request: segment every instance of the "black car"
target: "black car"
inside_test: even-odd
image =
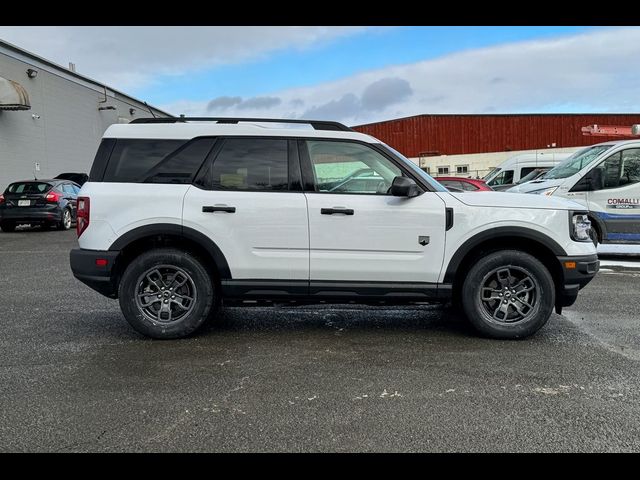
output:
[[[51,226],[63,230],[69,229],[76,218],[77,195],[80,189],[80,185],[67,180],[53,179],[51,180],[30,180],[11,183],[0,197],[0,228],[6,232],[13,232],[17,225],[24,224]]]
[[[69,173],[62,173],[56,176],[55,179],[69,180],[81,186],[88,181],[89,177],[86,173],[73,173],[67,172]]]

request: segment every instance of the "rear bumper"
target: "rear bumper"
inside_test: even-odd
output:
[[[564,282],[560,290],[558,300],[562,306],[571,306],[575,301],[579,291],[591,281],[599,270],[600,263],[597,254],[585,256],[561,256],[557,257],[560,263],[563,272]]]
[[[71,269],[75,277],[86,285],[109,298],[117,298],[117,291],[112,273],[114,270],[116,259],[119,253],[118,251],[102,251],[79,249],[73,249],[70,253],[70,263]],[[99,266],[95,264],[97,259],[103,259],[107,261],[106,266]]]
[[[62,210],[58,205],[54,204],[53,205],[42,207],[5,207],[0,209],[0,221],[8,221],[30,223],[28,222],[39,223],[60,221],[62,217]]]

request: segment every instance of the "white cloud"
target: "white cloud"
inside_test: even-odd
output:
[[[282,100],[268,109],[237,108],[239,104],[225,109],[225,115],[297,118],[303,115],[342,121],[349,124],[358,124],[396,117],[425,113],[500,113],[586,110],[596,112],[626,112],[639,110],[640,92],[637,82],[640,72],[640,28],[612,28],[546,40],[528,41],[466,51],[412,64],[391,66],[358,74],[332,82],[308,87],[261,93]],[[201,102],[179,101],[161,107],[177,114],[198,115],[207,114],[208,99]],[[387,97],[378,87],[387,84],[398,92]],[[373,97],[375,108],[363,108],[367,103]]]
[[[258,59],[276,50],[287,48],[300,50],[314,47],[346,35],[362,31],[362,27],[207,27],[194,26],[186,27],[171,26],[167,27],[149,26],[136,27],[126,26],[58,27],[45,26],[41,27],[0,27],[0,38],[66,67],[70,61],[76,64],[77,71],[119,89],[126,91],[148,85],[156,75],[169,75],[204,69],[226,64]]]

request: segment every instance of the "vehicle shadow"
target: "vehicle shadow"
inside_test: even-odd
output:
[[[258,307],[249,308],[237,307],[227,307],[220,310],[215,318],[198,333],[199,337],[213,335],[222,332],[298,332],[327,331],[340,335],[347,332],[387,331],[406,332],[418,332],[435,331],[462,336],[476,335],[474,331],[463,316],[452,308],[448,308],[440,305],[410,306],[321,305]]]

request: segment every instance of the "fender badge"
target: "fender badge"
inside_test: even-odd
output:
[[[418,239],[418,243],[423,246],[426,246],[430,241],[430,237],[428,236],[419,236]]]

